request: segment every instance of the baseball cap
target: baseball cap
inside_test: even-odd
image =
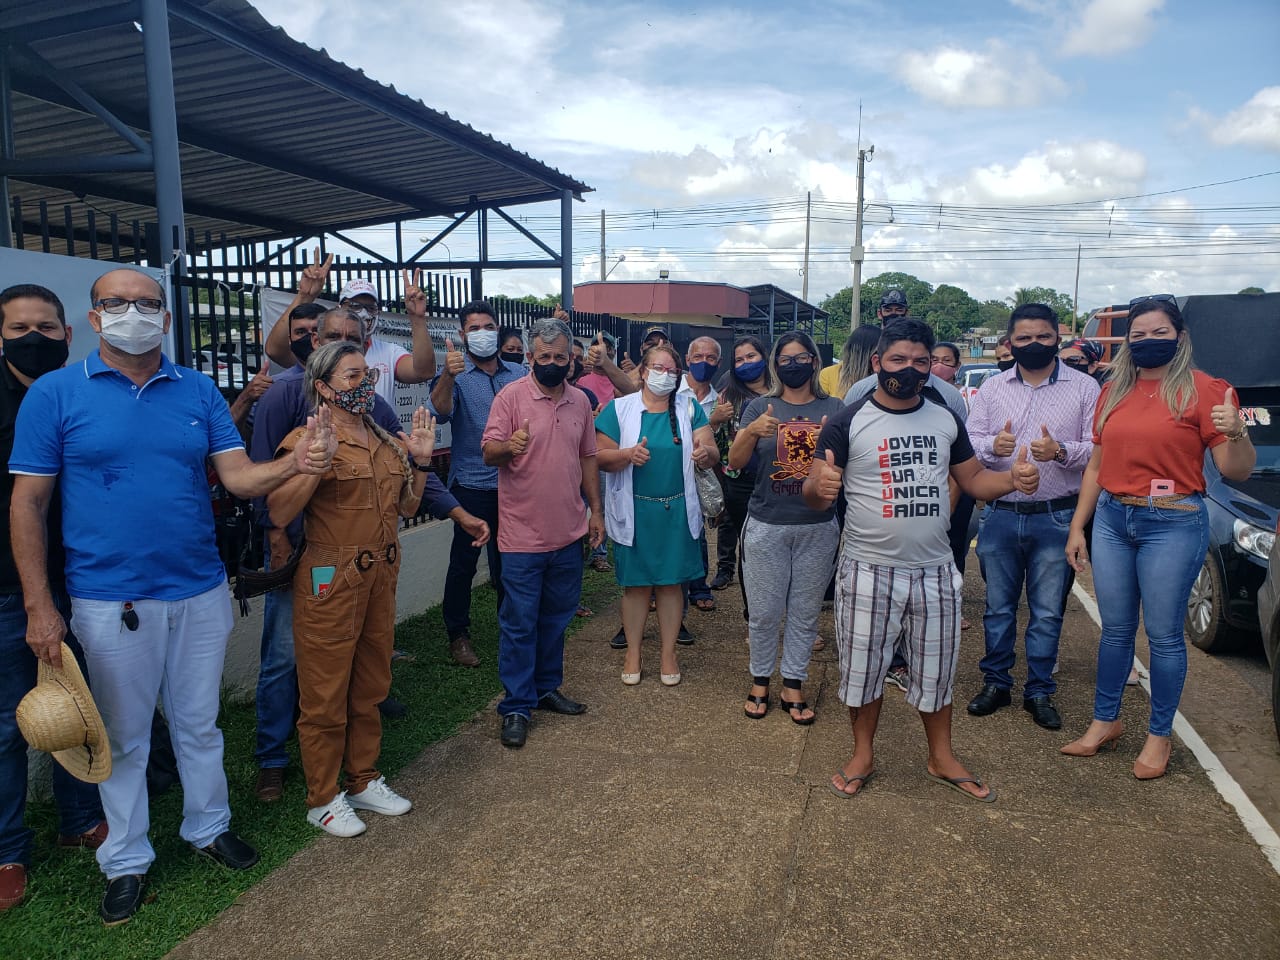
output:
[[[354,279],[347,282],[342,289],[339,296],[339,301],[345,301],[361,295],[368,295],[378,300],[377,290],[370,281],[363,279]]]
[[[882,294],[879,304],[880,307],[895,306],[908,307],[908,301],[903,292],[899,289],[894,288],[886,291]]]
[[[651,326],[645,330],[642,342],[648,340],[655,335],[659,335],[670,343],[671,338],[666,328],[659,326]]]

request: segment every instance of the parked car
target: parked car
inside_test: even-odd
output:
[[[985,379],[1000,371],[996,364],[988,362],[962,364],[957,370],[955,384],[968,405],[972,397]]]
[[[1280,738],[1280,525],[1278,525],[1269,558],[1267,576],[1258,592],[1258,615],[1263,641],[1263,647],[1272,671],[1272,687],[1271,702],[1274,722],[1278,738]]]
[[[1196,647],[1216,654],[1256,642],[1258,625],[1258,594],[1268,570],[1268,558],[1275,544],[1277,524],[1280,520],[1280,405],[1273,391],[1268,391],[1270,403],[1251,403],[1252,391],[1245,387],[1239,391],[1244,417],[1257,453],[1257,465],[1252,475],[1244,481],[1225,480],[1215,467],[1210,450],[1205,457],[1206,501],[1210,526],[1210,545],[1201,570],[1190,595],[1185,623],[1186,636]]]
[[[196,369],[214,379],[218,386],[223,390],[238,391],[244,388],[248,381],[246,370],[240,360],[224,353],[216,353],[210,349],[204,349],[195,354],[193,360]]]
[[[232,361],[242,364],[250,374],[256,374],[261,368],[263,353],[261,345],[255,342],[247,342],[242,345],[237,343],[223,344],[216,349],[220,356],[227,358],[228,362]]]

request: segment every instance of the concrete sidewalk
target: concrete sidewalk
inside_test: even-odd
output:
[[[969,801],[926,780],[923,733],[917,717],[890,688],[877,742],[877,776],[860,795],[844,802],[827,790],[830,775],[851,753],[847,712],[834,698],[838,669],[829,612],[821,622],[828,649],[816,655],[807,692],[819,721],[804,729],[775,706],[764,721],[748,721],[741,710],[749,681],[737,585],[716,595],[720,611],[688,616],[699,642],[680,652],[684,683],[668,690],[658,682],[656,641],[646,641],[645,681],[631,689],[619,684],[622,654],[608,648],[617,610],[604,610],[568,643],[566,692],[591,704],[582,718],[537,714],[526,749],[508,752],[499,745],[497,717],[488,710],[456,736],[430,749],[392,784],[417,804],[404,818],[369,817],[370,831],[354,841],[322,837],[170,954],[177,958],[372,958],[832,957],[1273,958],[1280,955],[1280,879],[1185,749],[1176,746],[1169,775],[1143,784],[1128,773],[1146,731],[1147,702],[1141,689],[1126,693],[1126,735],[1116,753],[1081,761],[1060,756],[1056,749],[1082,731],[1090,714],[1097,630],[1073,599],[1064,633],[1059,700],[1067,724],[1058,734],[1041,730],[1016,706],[980,720],[965,715],[964,705],[980,686],[982,584],[969,572],[964,610],[976,627],[964,634],[955,725],[956,753],[1000,794],[992,806]]]

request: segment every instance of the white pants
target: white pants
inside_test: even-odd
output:
[[[129,630],[122,620],[123,602],[72,598],[72,627],[84,649],[95,698],[112,744],[112,774],[99,788],[109,836],[97,852],[98,864],[107,878],[146,873],[155,856],[148,838],[149,814],[146,778],[152,717],[159,695],[168,721],[184,797],[184,816],[180,831],[182,838],[202,848],[230,827],[228,792],[223,763],[223,737],[216,724],[224,656],[233,617],[228,587],[220,586],[183,601],[132,600],[138,620],[137,630]]]

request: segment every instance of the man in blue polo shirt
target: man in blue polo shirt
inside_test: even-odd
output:
[[[231,832],[221,733],[216,724],[223,657],[233,618],[224,569],[215,545],[205,462],[210,459],[224,488],[241,498],[263,495],[298,473],[319,474],[327,470],[337,445],[325,411],[311,421],[295,455],[256,465],[248,459],[225,402],[210,378],[171,363],[160,351],[170,320],[159,283],[137,270],[119,269],[100,277],[91,290],[90,326],[100,335],[100,348],[81,363],[47,374],[33,383],[19,412],[10,466],[14,479],[10,527],[28,616],[28,643],[39,658],[56,665],[66,626],[55,605],[47,576],[45,520],[56,486],[60,484],[67,587],[72,607],[72,628],[81,641],[112,748],[113,775],[99,789],[110,832],[96,854],[108,882],[99,913],[109,926],[127,921],[143,902],[147,869],[153,863],[145,776],[154,704],[160,696],[170,727],[184,793],[182,836],[198,851],[230,869],[248,869],[258,861],[257,851]]]
[[[504,595],[498,539],[498,469],[485,465],[480,443],[494,398],[501,389],[527,374],[525,367],[505,362],[498,355],[498,325],[491,306],[483,301],[471,301],[461,309],[461,351],[448,341],[444,368],[432,383],[429,406],[438,421],[451,424],[449,489],[464,509],[486,521],[490,534],[487,550],[490,581],[496,592],[499,609]],[[455,528],[441,609],[452,657],[458,665],[474,667],[480,664],[469,639],[471,593],[480,551],[467,531]]]

